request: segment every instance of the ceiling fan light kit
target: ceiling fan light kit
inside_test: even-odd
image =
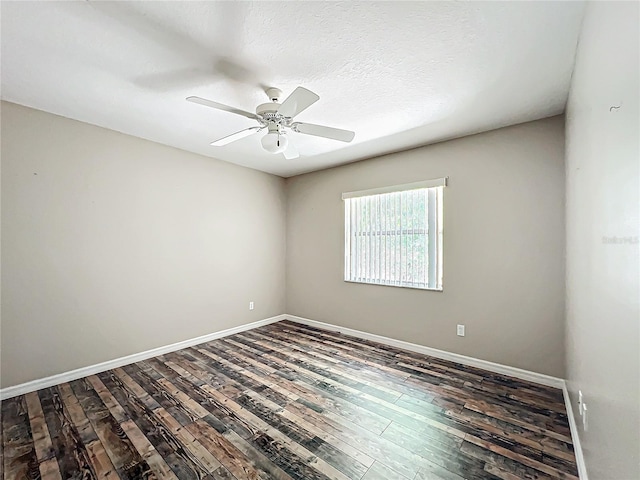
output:
[[[268,131],[261,140],[262,147],[266,151],[273,154],[284,153],[286,159],[297,158],[299,155],[287,137],[287,129],[299,133],[337,140],[345,142],[351,142],[355,136],[355,132],[325,126],[292,121],[294,117],[319,100],[319,96],[303,87],[297,87],[292,94],[281,103],[278,102],[283,92],[276,88],[267,88],[266,93],[271,102],[262,104],[257,107],[255,114],[199,97],[193,96],[187,97],[187,101],[232,113],[256,120],[259,124],[211,142],[211,146],[223,146],[266,129]]]
[[[288,145],[288,138],[284,135],[277,131],[272,132],[270,131],[261,139],[261,143],[264,150],[272,154],[283,153],[286,149]]]

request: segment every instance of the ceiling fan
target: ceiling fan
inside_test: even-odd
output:
[[[211,146],[223,146],[258,132],[267,131],[261,141],[264,150],[273,154],[284,153],[285,158],[290,159],[297,158],[299,154],[293,145],[289,143],[287,136],[288,129],[298,133],[312,135],[347,142],[351,142],[355,136],[355,132],[319,125],[292,121],[294,117],[319,100],[319,96],[309,90],[298,86],[283,102],[279,103],[282,92],[276,88],[266,88],[266,94],[272,102],[259,105],[256,109],[256,114],[196,96],[187,97],[186,100],[191,102],[232,113],[256,120],[259,125],[248,128],[211,142]]]

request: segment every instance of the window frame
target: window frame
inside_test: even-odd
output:
[[[444,191],[448,181],[448,177],[382,187],[358,191],[342,193],[344,218],[344,281],[350,283],[396,287],[439,292],[443,292],[443,215]],[[364,277],[356,278],[352,272],[351,223],[352,219],[351,215],[352,199],[359,197],[366,197],[397,192],[401,193],[428,188],[427,196],[426,219],[427,230],[426,234],[427,246],[426,257],[428,269],[426,278],[427,282],[420,285],[402,283],[402,280],[393,282],[389,280],[383,281]],[[402,242],[402,233],[398,237]],[[378,259],[383,258],[379,254]]]

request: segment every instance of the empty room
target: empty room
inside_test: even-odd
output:
[[[1,153],[0,479],[446,480],[485,479],[640,480],[640,2],[634,1],[272,1],[1,1],[0,6],[1,74],[0,135]]]

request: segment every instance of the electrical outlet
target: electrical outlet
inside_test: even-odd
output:
[[[252,301],[253,302],[249,302],[249,310],[254,310],[254,302]]]
[[[583,395],[580,389],[578,392],[578,399],[579,413],[581,417],[583,414]]]
[[[463,337],[465,336],[465,326],[463,325],[457,325],[457,335]]]
[[[586,403],[583,403],[582,409],[583,411],[582,417],[583,421],[583,431],[587,432],[588,428],[587,413],[588,411]]]

